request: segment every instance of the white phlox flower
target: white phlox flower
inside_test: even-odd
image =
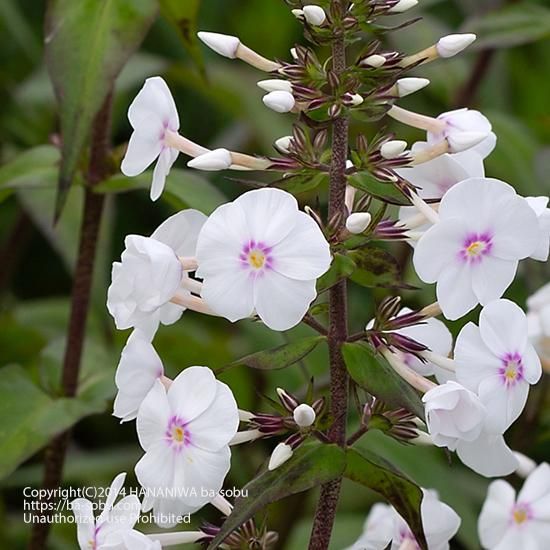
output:
[[[164,368],[161,360],[147,336],[138,330],[134,330],[122,351],[120,359],[115,376],[115,381],[118,391],[114,404],[113,415],[123,422],[132,420],[136,418],[139,407],[153,386],[156,380],[160,379],[164,373]]]
[[[94,519],[94,503],[84,498],[78,498],[72,501],[70,505],[77,527],[77,540],[81,550],[93,550],[124,549],[124,537],[131,532],[140,515],[141,504],[136,495],[128,495],[123,498],[115,505],[115,501],[124,484],[126,473],[120,473],[113,481],[107,493],[107,497],[101,512],[98,517]]]
[[[125,249],[121,256],[121,262],[114,262],[112,269],[112,282],[108,289],[107,306],[119,330],[135,327],[143,330],[147,335],[152,336],[160,323],[167,325],[176,322],[180,317],[186,306],[193,307],[190,302],[192,282],[178,257],[194,257],[199,232],[206,219],[205,215],[195,210],[184,210],[170,217],[149,237],[130,235],[125,238]],[[177,298],[178,304],[172,303]]]
[[[331,260],[329,246],[319,227],[311,217],[298,210],[297,200],[289,193],[276,189],[260,189],[245,193],[233,202],[221,206],[213,212],[204,225],[197,242],[198,277],[203,279],[201,297],[213,311],[233,322],[252,316],[254,311],[271,330],[287,330],[299,323],[316,297],[316,279],[328,270]]]
[[[506,183],[490,178],[470,178],[453,186],[444,196],[439,207],[439,221],[423,234],[415,247],[413,262],[416,271],[421,280],[427,283],[437,283],[436,291],[439,304],[445,317],[452,320],[460,318],[480,303],[484,304],[501,297],[514,278],[519,260],[529,257],[538,244],[540,235],[538,219],[525,200],[517,195],[514,189]]]
[[[178,516],[196,511],[212,500],[221,488],[230,466],[231,451],[228,444],[237,432],[239,416],[236,402],[228,386],[216,380],[210,368],[194,366],[184,370],[175,378],[168,390],[157,380],[139,408],[137,419],[137,430],[139,441],[145,453],[134,469],[139,482],[148,492],[143,504],[143,512],[153,509],[156,523],[166,527],[175,526]]]
[[[388,505],[378,503],[373,506],[365,522],[363,535],[347,550],[383,550],[391,543],[391,550],[400,550],[405,542],[411,550],[421,550],[416,539],[405,521],[394,508]],[[452,508],[440,500],[436,491],[423,489],[423,498],[421,504],[421,520],[427,544],[428,550],[448,550],[449,542],[457,532],[461,523],[461,519]]]
[[[462,441],[473,441],[479,438],[485,422],[486,410],[476,394],[454,381],[449,381],[444,384],[437,386],[425,393],[422,399],[425,406],[426,423],[432,440],[436,446],[445,447],[452,451],[456,450]]]
[[[443,113],[437,117],[437,121],[444,123],[439,130],[428,130],[427,137],[427,142],[431,145],[447,139],[452,149],[458,152],[465,150],[464,146],[480,138],[476,145],[472,148],[484,159],[492,152],[496,144],[496,137],[492,130],[492,126],[488,119],[480,112],[465,108]]]
[[[491,550],[542,550],[550,548],[550,466],[546,463],[541,463],[528,477],[518,495],[510,484],[503,480],[498,480],[491,483],[478,522],[478,531],[483,548]]]
[[[454,353],[457,380],[468,389],[477,393],[487,409],[487,429],[493,433],[503,433],[518,418],[526,403],[530,385],[535,384],[541,378],[541,368],[540,361],[532,345],[528,341],[526,314],[518,306],[509,300],[501,299],[490,303],[481,310],[478,326],[471,322],[466,325],[458,335]]]
[[[162,546],[160,541],[156,540],[153,540],[147,536],[135,530],[133,530],[123,534],[123,545],[119,547],[117,545],[116,550],[161,550]]]
[[[179,153],[178,148],[174,147],[173,137],[177,137],[180,123],[178,113],[171,93],[165,81],[161,77],[156,76],[147,79],[128,110],[128,118],[133,129],[125,156],[122,162],[121,169],[126,176],[135,176],[143,172],[157,159],[157,163],[153,173],[153,179],[150,194],[152,200],[157,200],[161,195],[165,185],[166,178]],[[190,154],[194,156],[205,153],[207,149],[188,142]]]

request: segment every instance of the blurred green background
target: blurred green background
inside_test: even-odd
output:
[[[169,177],[169,192],[153,205],[139,180],[118,182],[126,191],[109,195],[102,228],[78,399],[57,399],[82,203],[82,188],[74,186],[59,224],[52,226],[57,169],[51,159],[53,149],[35,147],[59,142],[57,109],[43,57],[44,0],[0,0],[0,488],[0,548],[25,548],[30,528],[23,521],[23,487],[41,485],[43,448],[52,435],[75,424],[63,480],[66,486],[106,486],[118,472],[129,471],[129,483],[135,485],[132,470],[141,453],[133,423],[121,425],[110,415],[115,389],[113,376],[127,332],[116,332],[104,304],[111,262],[119,257],[126,233],[150,234],[161,221],[180,208],[192,206],[207,212],[244,189],[221,174],[206,176],[181,170]],[[548,195],[550,190],[550,8],[548,1],[422,0],[411,16],[422,15],[421,22],[390,35],[388,46],[412,53],[433,43],[440,36],[458,31],[478,32],[479,40],[465,55],[417,69],[413,74],[431,79],[430,87],[401,102],[402,106],[433,115],[467,103],[483,111],[493,123],[499,144],[486,163],[487,174],[513,184],[523,195]],[[273,154],[272,141],[291,132],[292,118],[266,110],[255,82],[264,76],[240,62],[223,59],[199,46],[189,52],[175,27],[159,15],[138,52],[132,56],[115,85],[112,143],[122,146],[131,134],[125,111],[146,77],[159,74],[166,78],[179,106],[182,134],[209,147],[223,147],[253,153]],[[187,312],[178,324],[160,329],[154,342],[170,376],[194,363],[219,368],[241,356],[312,333],[301,327],[284,334],[272,333],[259,324],[243,321],[237,325]],[[363,444],[379,450],[425,487],[434,488],[462,516],[463,524],[453,548],[479,549],[475,525],[488,482],[453,460],[452,468],[442,450],[403,446],[377,433],[369,433]],[[196,28],[237,35],[248,45],[268,57],[289,59],[289,47],[302,42],[301,27],[282,0],[201,0]],[[274,396],[277,385],[301,393],[312,374],[319,394],[327,384],[326,349],[319,348],[302,363],[281,371],[265,372],[236,368],[221,375],[234,391],[241,408],[268,412],[269,405],[262,395]],[[541,462],[550,456],[550,414],[547,376],[532,392],[525,413],[509,432],[509,444]],[[296,550],[306,548],[317,492],[313,491],[271,506],[266,514],[270,528],[280,533],[281,548]],[[356,540],[375,495],[345,483],[333,538],[334,549],[343,548]],[[227,486],[242,486],[253,476],[277,442],[267,440],[235,449]],[[549,279],[549,266],[527,260],[507,295],[524,307],[526,297]],[[359,331],[372,316],[373,304],[388,292],[354,288],[351,297],[351,325]],[[50,536],[51,549],[76,548],[75,526],[55,525]],[[420,291],[405,293],[409,307],[423,306],[433,300],[433,289],[423,285]],[[391,248],[401,261],[407,282],[417,283],[404,245]],[[390,126],[410,143],[423,138],[420,133],[404,127]],[[352,129],[373,137],[379,127],[354,124]],[[208,506],[193,518],[197,521],[219,517]],[[454,333],[477,313],[452,325]],[[305,195],[302,200],[313,204],[317,195]],[[185,168],[185,160],[180,157],[175,166]]]

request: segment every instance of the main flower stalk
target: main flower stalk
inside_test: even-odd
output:
[[[333,422],[329,432],[330,440],[343,447],[346,440],[346,423],[348,404],[348,376],[341,349],[348,336],[347,317],[347,283],[345,279],[330,289],[329,300],[329,318],[328,341],[330,368],[330,411]],[[348,117],[341,116],[334,121],[332,139],[332,153],[330,173],[329,206],[329,220],[338,220],[338,224],[344,227],[346,216],[345,196],[346,190],[346,179],[345,174],[348,149]],[[310,550],[319,550],[328,548],[336,512],[342,480],[341,478],[322,485],[313,525],[309,546]],[[332,59],[333,69],[337,76],[343,73],[346,67],[346,53],[344,37],[342,34],[335,37],[332,46]],[[339,0],[332,0],[343,12],[343,8]]]

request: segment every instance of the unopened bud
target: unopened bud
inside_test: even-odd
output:
[[[187,166],[200,170],[207,171],[216,171],[228,169],[232,163],[231,153],[226,149],[221,148],[219,149],[213,150],[198,156],[188,162]]]
[[[257,86],[263,90],[267,92],[280,91],[292,92],[292,86],[290,82],[286,80],[280,79],[268,79],[257,82]]]
[[[377,54],[373,54],[361,61],[361,65],[366,65],[371,67],[378,68],[382,66],[386,62],[386,58],[384,56]]]
[[[234,36],[217,33],[200,31],[202,32],[198,32],[198,38],[207,46],[218,54],[228,58],[235,59],[240,42],[239,38]]]
[[[300,427],[308,427],[312,425],[315,421],[316,417],[316,413],[312,407],[306,404],[301,404],[293,410],[293,417],[296,424]]]
[[[326,20],[326,14],[324,10],[320,6],[314,5],[307,5],[303,7],[303,14],[305,19],[310,25],[319,26],[323,24]]]
[[[356,212],[348,216],[345,224],[346,228],[350,233],[355,234],[360,234],[364,232],[371,222],[372,218],[370,213],[366,212]]]
[[[429,80],[424,78],[408,77],[397,80],[396,84],[398,96],[400,97],[404,97],[422,89],[430,84]]]
[[[410,9],[418,4],[418,0],[400,0],[398,3],[388,10],[391,13],[401,13],[406,11]]]
[[[290,92],[278,90],[269,93],[263,97],[263,101],[266,106],[275,111],[279,113],[285,113],[289,112],[294,108],[295,104],[295,100],[293,96]]]
[[[298,61],[298,56],[297,49],[293,47],[290,50],[291,57],[295,60],[293,61]]]
[[[344,97],[344,101],[349,105],[353,106],[357,106],[363,103],[364,102],[364,98],[359,94],[346,94]]]
[[[285,136],[276,140],[274,143],[275,148],[283,153],[288,153],[292,140],[292,136]]]
[[[454,56],[472,44],[476,39],[476,34],[453,34],[441,38],[437,43],[436,46],[437,51],[440,57],[447,58]]]
[[[268,468],[270,471],[274,470],[290,459],[293,453],[291,446],[285,443],[279,443],[275,448],[272,453],[269,461]]]
[[[383,144],[380,149],[380,152],[383,158],[388,159],[392,159],[397,157],[403,153],[407,147],[407,142],[400,140],[390,140]]]

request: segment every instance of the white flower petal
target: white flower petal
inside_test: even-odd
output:
[[[229,441],[233,438],[237,431],[239,423],[239,416],[237,404],[232,392],[227,385],[217,381],[216,384],[216,394],[212,405],[189,424],[192,445],[208,451],[214,452],[229,444]]]
[[[81,550],[88,550],[93,543],[95,535],[95,523],[92,502],[83,498],[79,498],[72,501],[70,505],[77,525],[77,539]]]
[[[529,384],[536,384],[540,380],[542,373],[541,360],[532,345],[528,344],[527,345],[523,353],[522,361],[524,369],[523,376]]]
[[[156,201],[161,195],[164,189],[166,177],[167,177],[174,162],[179,154],[177,150],[169,148],[164,148],[160,154],[153,172],[153,178],[150,193],[150,197],[152,201]]]
[[[522,354],[527,344],[527,320],[525,314],[518,305],[506,299],[496,300],[486,305],[481,312],[479,320],[479,328],[481,337],[486,345],[497,357],[501,357],[507,353],[512,353],[516,352]]]
[[[457,446],[457,453],[463,463],[476,472],[486,477],[500,477],[508,475],[515,471],[519,465],[513,453],[506,444],[502,435],[492,435],[482,432],[479,438],[472,442],[460,441]]]
[[[437,298],[445,318],[451,320],[455,320],[463,316],[474,308],[477,304],[478,300],[472,288],[472,273],[470,267],[465,263],[461,264],[457,262],[444,267],[440,275],[437,283],[436,292]]]
[[[482,258],[479,264],[471,266],[472,278],[472,287],[478,301],[483,305],[487,304],[493,300],[497,301],[504,293],[513,281],[518,267],[518,262],[505,260],[487,255]]]
[[[478,522],[478,531],[481,543],[486,548],[492,548],[496,547],[503,537],[509,525],[510,515],[515,502],[515,492],[510,484],[502,480],[498,480],[492,482],[489,486],[486,499],[483,506]]]
[[[160,441],[164,443],[164,435],[171,413],[165,389],[160,381],[156,381],[139,408],[136,427],[139,441],[143,449],[146,450],[155,443]]]
[[[518,495],[518,501],[521,502],[532,504],[543,498],[550,496],[550,465],[546,463],[542,463],[529,475]]]
[[[298,324],[304,316],[316,295],[315,280],[305,281],[290,279],[271,270],[255,280],[255,305],[258,315],[267,326],[273,330],[280,331],[288,330]]]
[[[176,455],[164,439],[159,439],[149,447],[144,455],[138,462],[135,467],[135,474],[140,484],[145,488],[151,490],[151,494],[154,500],[156,500],[156,495],[169,494],[166,490],[174,487],[174,472]]]
[[[438,498],[435,492],[423,490],[424,495],[421,505],[421,515],[428,548],[435,550],[443,550],[448,548],[448,544],[457,532],[461,524],[461,520],[457,513],[449,506]]]
[[[145,133],[134,131],[131,136],[129,141],[127,150],[123,159],[121,166],[121,170],[124,175],[131,177],[139,174],[146,170],[161,153],[163,146],[161,141],[155,132],[149,132]]]
[[[192,209],[188,209],[179,212],[171,216],[167,219],[151,234],[151,238],[159,241],[167,245],[179,256],[195,256],[198,237],[201,230],[208,217],[200,211]]]
[[[305,213],[299,212],[296,218],[296,224],[291,233],[277,244],[273,249],[274,260],[273,269],[282,275],[293,279],[304,280],[311,280],[319,277],[327,271],[331,262],[330,247],[316,222]]]
[[[185,369],[176,377],[168,390],[167,395],[168,401],[170,405],[171,412],[181,418],[184,422],[188,423],[195,419],[211,406],[216,396],[217,388],[217,382],[212,370],[206,367],[197,366],[193,366]]]

